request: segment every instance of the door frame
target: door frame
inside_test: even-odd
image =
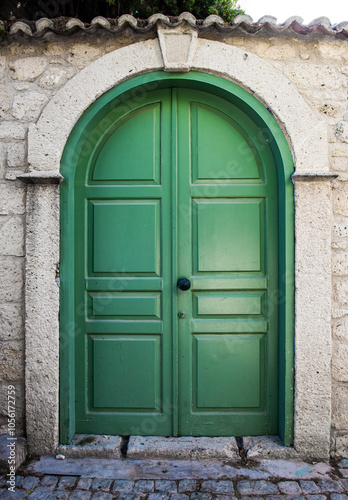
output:
[[[220,77],[204,73],[193,72],[174,75],[162,72],[154,72],[132,78],[111,89],[94,102],[80,118],[70,135],[62,155],[61,172],[65,180],[61,187],[61,261],[60,278],[61,282],[60,319],[60,443],[69,443],[75,432],[74,418],[75,364],[75,327],[74,323],[75,311],[74,302],[74,176],[80,149],[85,141],[86,130],[103,118],[103,110],[111,100],[114,105],[127,105],[125,97],[131,95],[136,101],[141,103],[142,96],[151,90],[175,86],[203,90],[232,102],[245,112],[260,128],[267,137],[277,165],[278,181],[279,235],[279,293],[275,293],[271,300],[273,305],[279,308],[279,434],[285,445],[290,446],[293,440],[293,365],[294,325],[293,321],[294,309],[294,228],[293,187],[291,180],[293,165],[291,153],[284,135],[278,124],[263,104],[245,90],[233,83]]]
[[[193,70],[217,75],[226,80],[235,82],[263,103],[281,127],[292,153],[295,169],[292,179],[295,185],[295,305],[295,345],[296,349],[294,391],[294,446],[299,457],[328,459],[331,447],[332,379],[331,370],[332,348],[332,274],[331,270],[332,214],[331,181],[337,177],[330,169],[328,126],[313,105],[309,104],[297,89],[296,84],[288,79],[280,69],[254,53],[230,44],[194,36],[196,28],[185,25],[185,33],[145,40],[106,53],[86,66],[62,86],[44,108],[37,122],[30,125],[28,136],[28,172],[17,176],[26,186],[25,254],[25,406],[27,442],[31,455],[54,454],[59,441],[59,309],[59,184],[64,180],[60,172],[60,162],[66,142],[77,121],[95,100],[110,89],[134,76],[161,70],[183,72]],[[174,60],[167,61],[164,46],[168,41],[177,51],[169,50]],[[184,49],[190,44],[189,59]],[[60,339],[63,347],[67,339]]]

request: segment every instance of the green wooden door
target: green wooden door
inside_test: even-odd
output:
[[[95,122],[86,140],[75,182],[75,192],[76,414],[76,432],[130,435],[229,435],[276,434],[278,430],[278,359],[278,309],[274,293],[277,289],[278,248],[277,179],[274,158],[265,136],[245,112],[226,100],[202,91],[182,88],[166,88],[146,93],[139,98],[129,97],[110,109],[103,119]],[[182,292],[177,286],[178,277],[190,279],[191,289]]]

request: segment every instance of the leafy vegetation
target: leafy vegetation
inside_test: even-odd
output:
[[[171,16],[176,16],[185,11],[190,11],[197,19],[202,19],[211,14],[215,14],[221,16],[226,22],[230,22],[236,15],[243,12],[237,5],[237,0],[123,0],[9,0],[2,0],[0,7],[0,18],[5,20],[20,19],[36,20],[41,17],[48,17],[50,18],[64,16],[77,17],[88,23],[94,17],[98,15],[109,17],[117,17],[123,14],[131,14],[136,17],[145,19],[155,13],[161,13]]]

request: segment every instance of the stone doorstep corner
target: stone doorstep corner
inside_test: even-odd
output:
[[[104,436],[88,434],[76,434],[69,445],[58,445],[56,455],[62,455],[67,458],[101,458],[118,459],[122,457],[137,460],[165,460],[198,460],[211,459],[239,461],[242,456],[255,459],[288,459],[299,458],[298,454],[293,448],[285,447],[277,436],[245,437],[237,441],[235,437],[172,437],[150,436],[132,436],[128,439],[117,436]]]

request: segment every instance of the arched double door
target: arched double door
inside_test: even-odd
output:
[[[270,145],[270,136],[238,102],[202,87],[171,83],[164,85],[152,85],[150,90],[142,87],[122,95],[94,112],[76,150],[76,172],[71,178],[70,188],[74,201],[72,213],[74,228],[72,240],[74,288],[73,301],[74,312],[76,433],[211,436],[278,434],[279,260],[279,200],[276,158]]]

